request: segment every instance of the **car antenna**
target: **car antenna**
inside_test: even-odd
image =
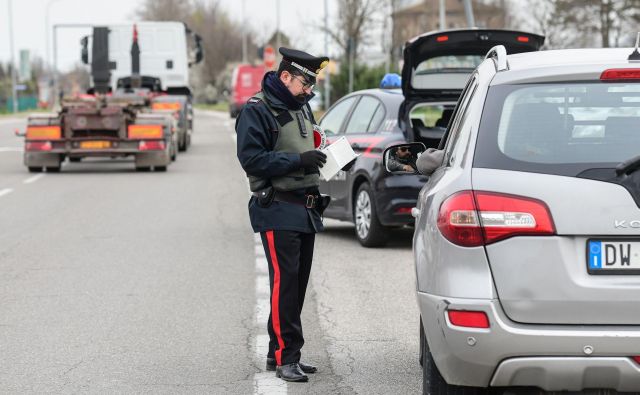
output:
[[[639,62],[640,60],[640,53],[638,50],[640,42],[640,32],[638,32],[637,35],[636,39],[635,48],[633,52],[629,55],[628,60],[632,62]]]

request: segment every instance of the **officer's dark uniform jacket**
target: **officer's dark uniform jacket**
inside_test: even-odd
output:
[[[291,152],[277,151],[276,147],[280,131],[300,134],[299,115],[304,117],[307,138],[311,142],[310,149],[313,149],[313,135],[310,117],[303,108],[297,111],[289,109],[283,101],[277,97],[277,93],[270,90],[265,81],[273,71],[265,75],[262,85],[262,92],[246,104],[236,120],[237,142],[237,156],[244,170],[250,178],[253,190],[263,180],[275,186],[296,186],[295,182],[281,180],[299,179],[301,187],[293,189],[285,188],[289,193],[299,195],[300,202],[304,202],[305,193],[317,193],[318,187],[317,182],[308,182],[312,177],[305,177],[305,172],[301,167],[300,152]],[[249,215],[254,233],[272,230],[283,230],[313,233],[323,230],[321,217],[315,209],[308,209],[304,205],[279,201],[274,201],[267,207],[262,207],[258,204],[256,196],[252,196],[249,202]],[[292,123],[283,128],[276,119],[277,113],[293,115],[280,118]]]

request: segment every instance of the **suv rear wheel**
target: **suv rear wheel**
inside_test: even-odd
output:
[[[434,361],[429,349],[428,343],[421,324],[420,342],[421,348],[420,353],[422,361],[423,381],[423,395],[483,395],[496,394],[502,392],[487,388],[468,387],[451,385],[447,383],[440,373]]]
[[[357,239],[364,247],[377,247],[382,246],[387,243],[389,230],[380,223],[377,214],[374,197],[370,185],[365,182],[358,187],[353,206],[353,215],[355,226],[355,231]]]

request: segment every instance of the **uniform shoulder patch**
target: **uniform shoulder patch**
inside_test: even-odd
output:
[[[254,97],[250,98],[247,102],[249,104],[253,104],[261,102],[261,99]]]

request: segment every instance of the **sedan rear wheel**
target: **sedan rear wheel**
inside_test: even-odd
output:
[[[353,212],[356,229],[356,235],[360,243],[366,247],[378,247],[386,244],[388,237],[388,229],[381,225],[378,218],[375,203],[369,183],[363,183],[358,189],[355,197]]]

